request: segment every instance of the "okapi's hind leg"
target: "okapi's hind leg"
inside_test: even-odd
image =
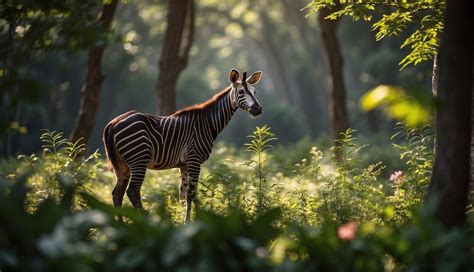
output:
[[[130,176],[130,172],[127,166],[126,170],[122,171],[121,171],[114,169],[114,174],[115,172],[117,182],[116,185],[112,191],[112,195],[113,199],[114,207],[121,207],[123,202],[123,198],[129,182]],[[123,223],[123,218],[122,216],[118,216],[118,220]]]
[[[143,205],[142,205],[140,192],[143,181],[145,177],[147,165],[147,163],[136,165],[135,165],[130,168],[131,175],[130,182],[129,186],[127,190],[127,195],[129,198],[132,204],[136,209],[143,210]]]
[[[121,207],[123,202],[123,198],[129,182],[130,176],[130,172],[127,168],[127,171],[120,173],[115,172],[117,182],[112,192],[114,206],[117,207]]]

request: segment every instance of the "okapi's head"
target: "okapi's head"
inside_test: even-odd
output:
[[[247,71],[244,72],[241,79],[239,80],[240,75],[238,71],[234,69],[232,69],[229,76],[229,79],[232,84],[232,96],[237,106],[242,109],[249,112],[253,117],[259,116],[262,112],[262,107],[257,98],[256,98],[254,85],[258,83],[262,75],[262,71],[257,71],[247,78]]]

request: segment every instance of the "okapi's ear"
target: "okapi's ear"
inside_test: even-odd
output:
[[[229,77],[230,82],[232,83],[236,83],[239,78],[240,75],[238,71],[234,69],[233,68],[230,72]]]
[[[260,79],[262,75],[262,72],[260,71],[258,71],[256,72],[246,80],[249,84],[253,85],[259,82]]]

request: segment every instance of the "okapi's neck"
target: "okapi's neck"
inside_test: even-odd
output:
[[[214,138],[226,127],[238,107],[237,103],[234,97],[234,90],[232,87],[226,94],[219,97],[217,101],[206,108],[206,112],[208,116],[209,124],[211,128]]]

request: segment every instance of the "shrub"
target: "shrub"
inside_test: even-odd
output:
[[[405,171],[398,171],[391,175],[391,180],[394,194],[387,199],[395,209],[395,215],[394,219],[401,222],[412,217],[412,212],[423,201],[428,184],[431,176],[433,157],[433,135],[430,127],[416,128],[410,128],[403,124],[399,123],[396,127],[396,132],[391,138],[400,142],[394,143],[394,147],[400,152],[400,158],[405,161],[406,167]]]
[[[446,231],[430,218],[429,213],[420,214],[419,220],[401,226],[390,224],[381,225],[375,222],[339,226],[329,223],[323,223],[318,228],[292,224],[287,230],[274,227],[280,215],[279,209],[271,209],[250,220],[241,212],[233,212],[224,216],[205,211],[198,211],[196,220],[188,225],[176,226],[158,213],[147,214],[128,207],[115,209],[85,192],[80,193],[89,206],[88,210],[71,213],[72,202],[70,196],[74,194],[74,188],[65,188],[58,205],[51,197],[43,201],[34,212],[27,211],[24,204],[29,189],[25,186],[26,178],[22,177],[12,184],[0,179],[0,219],[4,222],[14,217],[14,220],[0,226],[0,269],[26,271],[117,271],[155,271],[159,270],[228,271],[304,271],[312,270],[335,271],[467,271],[474,269],[474,259],[471,252],[474,241],[474,234],[457,229]],[[128,223],[120,223],[114,219],[118,214],[129,218]]]
[[[341,163],[335,163],[331,156],[314,146],[309,151],[307,157],[292,167],[292,174],[286,175],[270,167],[274,159],[270,143],[275,137],[266,125],[255,130],[247,145],[249,152],[240,152],[222,145],[216,146],[216,157],[203,167],[200,190],[201,210],[196,211],[196,218],[190,225],[182,225],[180,214],[183,210],[177,200],[178,173],[172,171],[148,172],[144,185],[144,200],[149,213],[137,211],[128,206],[118,209],[111,207],[110,192],[113,183],[111,173],[102,171],[97,152],[85,159],[77,156],[82,145],[65,141],[60,133],[46,131],[42,138],[46,148],[42,155],[21,156],[17,163],[7,162],[0,163],[0,220],[5,223],[0,225],[0,270],[41,271],[114,271],[118,270],[151,271],[161,270],[170,271],[305,271],[312,270],[335,271],[471,271],[474,267],[473,249],[474,237],[473,232],[456,229],[447,231],[435,222],[426,207],[420,211],[419,206],[428,180],[432,156],[430,147],[432,143],[428,130],[399,129],[397,147],[408,166],[400,173],[394,173],[389,188],[386,178],[381,177],[382,163],[363,165],[358,160],[366,146],[358,143],[353,130],[348,130],[338,147],[343,159]],[[114,219],[119,216],[127,218],[124,224]]]

